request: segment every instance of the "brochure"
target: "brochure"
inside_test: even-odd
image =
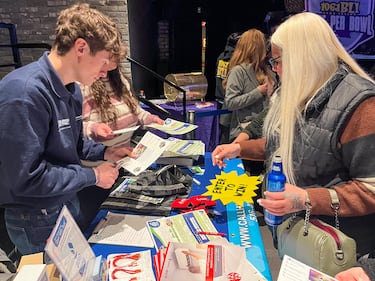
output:
[[[338,280],[313,268],[287,255],[284,255],[281,266],[277,281],[308,281],[312,280],[327,281],[336,281]]]
[[[192,124],[179,121],[169,118],[167,118],[164,122],[164,124],[162,125],[154,123],[150,124],[151,125],[146,125],[146,127],[156,129],[165,133],[172,135],[180,135],[188,133],[196,129],[199,126]]]
[[[217,230],[204,210],[196,210],[194,211],[188,212],[172,216],[164,217],[148,221],[147,225],[153,239],[155,247],[157,250],[168,245],[168,242],[176,242],[196,244],[199,243],[205,243],[216,239],[220,236],[213,234],[217,233]],[[211,235],[205,234],[200,234],[203,232],[211,233]]]
[[[234,245],[230,243],[224,238],[220,238],[205,244],[194,244],[174,242],[169,242],[160,271],[156,271],[159,281],[170,281],[174,280],[185,281],[216,281],[237,280],[260,281],[267,281],[264,277],[253,265],[248,262],[244,249],[239,246]]]
[[[152,259],[150,250],[141,251],[130,253],[125,253],[111,254],[107,256],[108,271],[109,281],[119,280],[126,281],[132,281],[130,280],[139,281],[155,281],[154,273],[152,267]]]
[[[84,236],[66,206],[64,206],[58,218],[55,226],[46,244],[45,250],[46,252],[58,269],[64,280],[74,281],[79,280],[91,280],[96,257]]]
[[[102,143],[107,146],[117,146],[115,145],[120,144],[124,141],[131,138],[133,134],[140,126],[134,126],[136,127],[131,127],[113,131],[114,136],[115,135],[119,135],[110,140],[104,141]]]
[[[134,175],[138,175],[142,172],[146,170],[151,164],[155,162],[166,149],[170,142],[150,132],[146,132],[146,133],[137,145],[133,150],[133,153],[137,156],[134,158],[126,157],[116,162],[116,165],[120,166]]]
[[[119,245],[123,245],[139,247],[153,248],[154,244],[147,227],[147,221],[158,217],[141,215],[127,214],[108,212],[107,214],[97,225],[88,241],[90,243],[95,243]]]
[[[199,140],[186,140],[178,139],[173,137],[169,137],[168,140],[169,142],[170,140],[170,144],[161,156],[162,157],[178,157],[180,156],[193,157],[206,154],[205,153],[205,143]]]

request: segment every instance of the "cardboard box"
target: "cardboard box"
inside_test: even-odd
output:
[[[22,256],[17,271],[20,271],[23,266],[26,265],[44,264],[43,261],[43,253],[35,253],[37,254],[33,254]],[[60,281],[60,276],[59,272],[54,264],[49,264],[45,266],[45,268],[47,275],[49,281]]]

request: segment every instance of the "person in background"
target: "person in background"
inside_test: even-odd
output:
[[[230,159],[238,157],[241,155],[241,147],[239,143],[251,139],[255,139],[262,138],[264,120],[266,116],[270,106],[266,106],[258,115],[255,119],[246,126],[236,138],[231,143],[218,145],[212,152],[211,157],[213,165],[216,165],[222,168],[226,166],[225,159],[229,160]],[[271,97],[271,102],[279,102],[279,92],[277,88],[274,93]]]
[[[218,109],[222,109],[224,101],[225,91],[223,84],[223,80],[227,78],[229,66],[229,62],[233,54],[237,42],[241,35],[242,34],[238,32],[234,32],[229,35],[223,52],[218,56],[216,63],[216,76],[215,97],[218,104]],[[219,119],[220,133],[220,138],[219,142],[220,144],[229,142],[229,137],[231,117],[231,113],[221,114]]]
[[[5,208],[5,219],[8,235],[22,255],[44,251],[45,244],[54,226],[61,209],[65,204],[79,225],[81,212],[77,194],[83,188],[95,185],[104,189],[111,188],[119,173],[113,162],[127,156],[135,157],[128,148],[113,149],[83,137],[82,130],[82,94],[77,81],[88,86],[101,77],[105,77],[108,70],[124,58],[125,49],[121,35],[114,22],[102,13],[86,4],[75,4],[60,13],[56,22],[55,38],[51,51],[46,53],[37,61],[12,71],[0,81],[0,178],[0,205]],[[111,160],[93,168],[83,167],[80,160]]]
[[[325,19],[314,13],[305,12],[292,16],[279,26],[271,38],[273,60],[282,65],[282,82],[280,88],[280,102],[272,104],[266,117],[263,128],[264,138],[240,142],[240,157],[247,159],[267,160],[268,168],[273,155],[280,155],[283,160],[283,166],[287,179],[284,192],[264,192],[265,199],[259,199],[258,203],[274,215],[282,216],[293,213],[302,212],[306,209],[306,202],[310,201],[312,207],[311,213],[331,225],[335,225],[334,213],[331,207],[329,189],[333,188],[337,192],[340,203],[339,214],[340,230],[355,240],[357,245],[357,256],[364,256],[375,249],[375,239],[371,222],[375,220],[375,170],[369,167],[375,166],[375,82],[358,64],[344,48]]]
[[[229,141],[232,141],[241,132],[241,125],[243,126],[254,119],[263,109],[268,103],[269,97],[272,93],[275,82],[275,77],[268,65],[266,60],[267,52],[265,35],[260,31],[256,29],[250,29],[243,33],[238,41],[235,49],[229,63],[229,70],[227,79],[224,79],[223,83],[225,90],[224,107],[232,112]]]
[[[229,35],[223,52],[220,53],[217,59],[216,64],[216,78],[215,97],[218,102],[222,105],[224,101],[225,91],[222,84],[224,79],[228,78],[227,77],[229,66],[229,62],[232,56],[236,46],[237,42],[241,36],[241,32],[234,32]]]
[[[108,72],[108,76],[100,79],[95,82],[90,86],[82,86],[83,100],[83,113],[84,135],[89,138],[99,142],[109,140],[114,138],[113,131],[138,125],[147,125],[153,123],[162,124],[165,122],[156,115],[151,114],[141,107],[137,98],[131,91],[131,86],[130,79],[126,77],[120,69],[120,66]],[[117,143],[116,146],[124,146],[129,147],[131,138],[121,139],[121,143]]]
[[[108,75],[99,79],[89,86],[81,85],[83,96],[83,131],[85,136],[96,141],[101,142],[115,138],[112,131],[135,126],[139,124],[146,125],[153,123],[162,124],[165,122],[157,116],[150,113],[141,108],[137,98],[131,91],[131,86],[130,79],[123,74],[119,66],[112,70],[108,71]],[[106,199],[112,190],[93,186],[85,188],[78,193],[79,200],[82,207],[82,214],[81,223],[83,228],[87,228],[98,213],[101,205]],[[114,145],[115,148],[126,147],[130,147],[131,135],[127,138],[117,137],[117,141]],[[97,165],[97,163],[91,163],[88,161],[83,161],[84,165]]]
[[[229,70],[228,77],[222,82],[225,89],[224,105],[223,108],[230,110],[231,114],[229,141],[233,141],[240,133],[243,128],[256,118],[257,115],[268,105],[270,96],[272,95],[275,83],[275,76],[271,69],[267,63],[267,51],[265,35],[260,30],[252,28],[243,33],[238,41],[235,49],[229,64]],[[263,162],[256,162],[248,161],[244,164],[247,171],[254,175],[259,174],[263,167]]]
[[[270,104],[263,109],[253,121],[248,124],[234,140],[230,144],[226,144],[218,145],[213,151],[211,156],[213,165],[217,165],[221,168],[225,166],[225,162],[224,159],[230,159],[235,158],[240,156],[241,152],[240,142],[245,141],[251,139],[257,139],[263,137],[263,128],[264,120],[271,104],[275,102],[279,102],[280,81],[274,93],[270,99]],[[278,59],[270,58],[269,63],[281,82],[282,72],[282,65]]]
[[[268,111],[270,104],[268,104],[258,115],[257,117],[244,128],[242,129],[240,134],[229,144],[222,144],[216,147],[212,153],[212,161],[214,165],[217,165],[221,168],[225,166],[224,159],[229,159],[234,158],[240,156],[240,149],[239,142],[251,139],[261,138],[262,134],[264,119]],[[279,102],[279,87],[282,74],[282,66],[277,59],[270,58],[268,61],[273,71],[276,75],[276,81],[274,94],[270,98],[270,103],[275,102]],[[283,17],[286,13],[278,11],[276,12],[271,12],[267,14],[265,22],[267,22],[267,29],[270,35],[272,35],[279,25],[285,18]],[[270,45],[268,38],[267,45]],[[271,52],[269,50],[269,56],[271,56]],[[275,13],[278,17],[274,16]]]

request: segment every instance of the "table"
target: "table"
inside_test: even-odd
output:
[[[247,259],[264,275],[267,280],[272,281],[271,274],[257,219],[254,208],[251,204],[245,204],[243,208],[232,204],[225,206],[218,200],[215,210],[223,214],[223,215],[212,221],[219,232],[230,233],[228,240],[233,243],[245,247],[246,251]],[[202,194],[207,191],[205,187],[211,184],[210,180],[216,178],[214,177],[222,171],[216,166],[212,166],[211,157],[211,153],[205,153],[204,175],[193,176],[201,184],[194,183],[190,196]],[[105,257],[113,253],[124,253],[135,252],[145,250],[149,250],[150,248],[123,246],[103,244],[90,244],[96,256],[101,255]],[[228,161],[224,172],[235,171],[239,174],[245,173],[240,159],[233,159]],[[101,210],[93,222],[88,232],[92,231],[97,223],[105,216],[108,210]],[[151,250],[153,256],[156,252],[153,247]],[[117,210],[109,210],[115,212],[120,212]]]
[[[216,114],[218,110],[217,103],[216,101],[207,102],[213,105],[202,107],[202,102],[197,101],[195,102],[187,102],[186,106],[187,116],[189,115],[189,111],[193,111],[195,113],[194,124],[198,125],[198,128],[194,132],[194,139],[203,141],[205,143],[206,151],[212,152],[219,142],[219,115]],[[154,102],[171,113],[170,118],[181,121],[186,121],[182,119],[184,118],[183,109],[182,103],[177,103],[167,102],[159,103],[160,99]],[[142,108],[154,114],[158,114],[157,112],[146,105],[142,104]],[[162,137],[166,137],[164,134]]]

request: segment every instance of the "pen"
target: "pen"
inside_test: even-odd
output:
[[[96,235],[96,237],[98,237],[100,232],[102,231],[106,223],[107,219],[105,216],[104,218],[102,218],[93,231],[92,234]]]
[[[202,184],[199,182],[201,181],[196,180],[198,179],[193,178],[193,182],[197,184],[198,185]]]
[[[195,233],[198,233],[196,234],[205,235],[212,235],[225,237],[226,235],[226,233],[218,232],[209,232],[203,231],[199,231]]]

